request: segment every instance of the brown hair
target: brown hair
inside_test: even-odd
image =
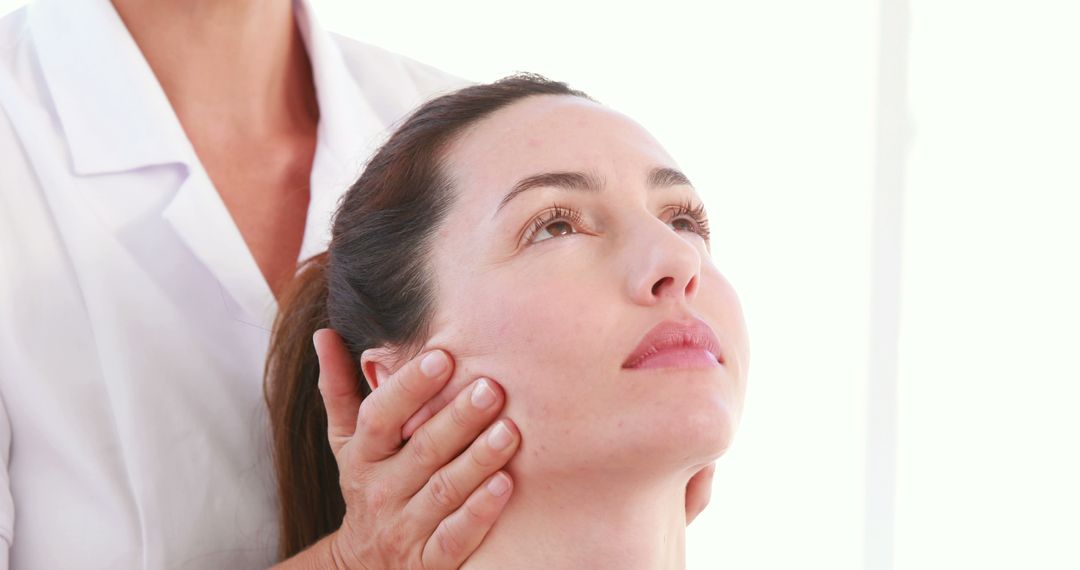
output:
[[[333,327],[342,338],[359,370],[360,354],[368,348],[387,345],[418,348],[427,334],[432,308],[431,285],[428,278],[428,242],[443,219],[454,196],[443,164],[445,146],[465,128],[513,102],[535,95],[568,95],[591,99],[568,86],[534,74],[517,74],[488,84],[474,85],[428,101],[407,118],[370,160],[362,174],[342,198],[335,215],[329,249],[303,262],[297,275],[283,293],[274,325],[265,370],[265,390],[273,438],[273,451],[280,503],[280,558],[289,558],[339,527],[345,514],[336,461],[327,440],[327,417],[317,385],[319,370],[312,337],[318,328]],[[370,390],[360,378],[360,392],[365,397]]]

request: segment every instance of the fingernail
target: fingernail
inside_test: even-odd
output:
[[[435,377],[444,371],[448,364],[446,355],[439,349],[430,353],[424,357],[420,364],[421,371],[428,377]]]
[[[506,475],[498,473],[490,479],[486,487],[491,494],[498,497],[506,493],[509,489],[509,481]]]
[[[486,409],[495,403],[496,395],[488,383],[486,379],[480,379],[477,383],[472,392],[471,397],[471,401],[474,406],[481,409]]]
[[[501,450],[507,447],[511,442],[513,438],[512,434],[503,421],[499,421],[489,434],[487,439],[489,446],[495,450]]]

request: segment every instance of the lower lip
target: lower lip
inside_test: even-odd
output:
[[[681,348],[663,350],[647,358],[631,369],[681,368],[714,368],[720,365],[716,357],[709,351],[698,348]]]

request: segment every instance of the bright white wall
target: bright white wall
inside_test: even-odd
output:
[[[991,3],[968,0],[882,0],[910,6],[910,34],[904,34],[907,113],[912,129],[898,211],[902,252],[887,252],[880,266],[900,281],[900,310],[896,448],[880,432],[867,429],[868,371],[882,368],[870,359],[868,339],[890,325],[870,319],[878,103],[879,3],[853,0],[802,0],[624,2],[551,0],[544,3],[314,1],[326,26],[475,80],[489,80],[523,69],[566,81],[643,123],[663,142],[704,195],[713,221],[715,260],[740,293],[750,329],[753,355],[746,412],[735,445],[719,463],[711,506],[689,529],[688,553],[690,569],[866,568],[866,447],[897,462],[890,476],[870,482],[871,496],[895,497],[895,511],[870,509],[896,548],[888,563],[902,570],[969,568],[1080,568],[1080,490],[1080,415],[1071,410],[1080,399],[1080,255],[1080,71],[1080,6],[1073,0],[1015,0]],[[905,133],[889,131],[884,140],[905,143]],[[0,14],[25,2],[0,0]],[[888,546],[871,541],[871,555]]]
[[[1080,569],[1080,312],[1080,4],[1072,0],[1029,0],[1005,2],[916,0],[912,7],[911,108],[915,129],[907,188],[899,392],[900,409],[897,512],[897,567],[902,569],[1007,568]]]

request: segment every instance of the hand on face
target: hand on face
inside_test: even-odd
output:
[[[453,361],[442,350],[422,354],[392,375],[381,379],[381,387],[362,401],[358,395],[358,374],[340,337],[328,328],[315,334],[320,366],[319,384],[328,418],[328,439],[337,461],[347,513],[333,540],[336,556],[351,568],[458,568],[480,543],[513,493],[512,478],[501,469],[515,452],[521,439],[513,422],[504,418],[492,424],[505,401],[501,388],[493,381],[481,378],[437,410],[412,433],[405,436],[401,426],[445,386],[453,371]]]

